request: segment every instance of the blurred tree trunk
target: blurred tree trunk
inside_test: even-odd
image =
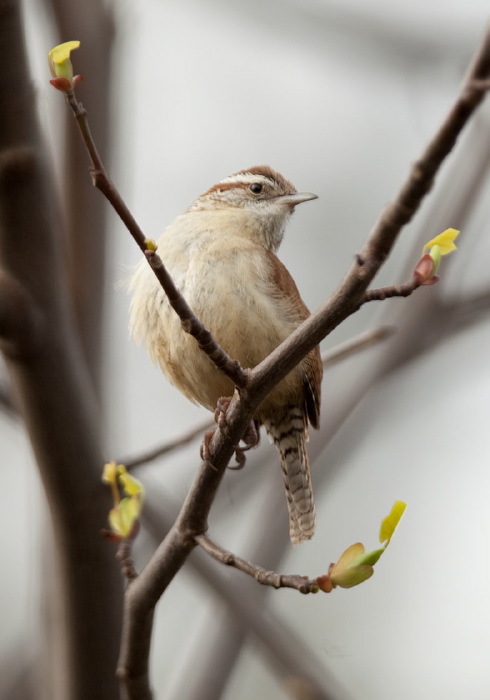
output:
[[[94,697],[102,700],[118,698],[115,670],[119,644],[122,591],[120,573],[114,559],[114,552],[100,536],[111,502],[100,482],[103,453],[99,404],[93,379],[100,375],[100,316],[90,316],[92,307],[100,305],[101,266],[96,269],[97,285],[80,263],[80,287],[90,286],[91,303],[79,295],[75,304],[73,298],[74,283],[63,255],[63,228],[37,123],[34,92],[28,76],[19,1],[1,0],[0,24],[1,88],[0,123],[0,337],[13,388],[39,467],[50,510],[56,549],[56,563],[49,577],[54,581],[59,571],[62,599],[57,601],[59,629],[55,624],[54,651],[59,666],[66,670],[60,687],[47,689],[51,698],[86,700]],[[87,237],[82,244],[94,259],[103,260],[103,236],[94,243]],[[87,226],[87,219],[76,213]]]

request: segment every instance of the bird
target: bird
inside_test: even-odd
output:
[[[298,192],[288,180],[268,166],[262,165],[242,170],[221,180],[200,196],[168,226],[157,242],[160,257],[191,309],[226,352],[244,368],[253,368],[263,360],[310,315],[289,272],[276,255],[289,219],[298,204],[317,198],[315,194]],[[254,420],[263,426],[279,452],[289,512],[289,531],[291,542],[296,545],[313,537],[316,520],[309,461],[306,447],[309,423],[314,429],[319,427],[322,376],[323,369],[318,345],[276,386],[257,408]],[[146,260],[142,258],[128,283],[132,298],[130,305],[130,333],[137,342],[144,342],[151,360],[159,365],[167,379],[190,400],[214,412],[219,399],[233,395],[234,385],[199,348],[195,339],[184,331],[161,286]]]

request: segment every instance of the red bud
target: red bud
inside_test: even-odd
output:
[[[434,272],[434,260],[429,254],[425,254],[419,261],[415,267],[413,273],[413,277],[416,278],[420,285],[430,285],[436,283],[439,278],[433,274]]]
[[[332,591],[333,590],[333,586],[331,581],[328,575],[324,575],[317,578],[315,582],[319,585],[318,586],[323,592],[328,593]]]
[[[70,82],[67,78],[59,77],[61,78],[55,78],[50,81],[51,85],[60,91],[67,92],[72,90],[72,86]]]

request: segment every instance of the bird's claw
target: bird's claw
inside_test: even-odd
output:
[[[211,429],[210,431],[206,432],[203,438],[202,442],[200,446],[200,455],[202,460],[207,462],[212,463],[211,456],[210,443],[215,433],[215,429]]]
[[[214,413],[214,419],[217,424],[220,431],[225,435],[227,434],[227,426],[226,413],[230,405],[232,398],[230,397],[220,397],[217,402],[217,406]]]
[[[260,440],[259,429],[260,425],[259,421],[252,420],[240,441],[244,443],[244,447],[239,445],[234,446],[235,454],[237,465],[233,467],[227,467],[230,469],[238,470],[243,468],[246,462],[245,452],[258,445]],[[221,397],[218,400],[214,415],[214,418],[221,433],[226,436],[228,432],[228,425],[226,417],[226,413],[232,400],[232,397]],[[209,443],[214,432],[214,430],[205,435],[201,449],[201,457],[206,458],[202,455],[207,453],[209,461]]]
[[[245,465],[246,461],[246,457],[245,453],[259,444],[260,440],[260,431],[259,433],[260,424],[257,420],[251,420],[247,429],[247,430],[243,436],[241,441],[246,444],[243,446],[237,445],[234,447],[235,451],[235,456],[237,464],[235,467],[228,467],[229,469],[238,470],[242,469]]]

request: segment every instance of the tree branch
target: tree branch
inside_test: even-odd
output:
[[[119,463],[124,464],[127,469],[131,470],[153,461],[175,450],[188,444],[198,437],[202,437],[204,434],[215,426],[214,420],[207,420],[180,436],[167,442],[160,446],[153,449],[134,458],[126,460],[115,460]]]
[[[381,301],[395,297],[403,297],[405,298],[409,296],[422,285],[418,278],[413,277],[410,281],[399,285],[395,285],[374,289],[370,289],[365,292],[363,299],[363,303],[374,301]]]
[[[371,347],[380,343],[393,336],[396,332],[396,327],[388,325],[384,325],[370,331],[364,332],[345,342],[336,346],[330,350],[326,351],[321,355],[322,359],[323,367],[327,369]]]
[[[488,32],[476,55],[468,78],[458,99],[438,132],[412,170],[395,201],[387,208],[371,232],[365,245],[334,295],[256,368],[246,373],[227,356],[220,355],[220,348],[198,323],[157,257],[151,253],[152,266],[187,331],[186,323],[193,326],[196,338],[205,352],[241,388],[240,395],[236,391],[227,413],[228,430],[225,435],[216,430],[208,447],[212,462],[204,461],[195,479],[176,522],[143,571],[127,588],[125,616],[119,671],[129,698],[151,697],[148,676],[148,659],[154,610],[157,601],[196,545],[196,538],[206,531],[208,514],[227,465],[256,408],[276,384],[288,374],[304,356],[345,319],[360,308],[369,285],[390,253],[402,227],[411,220],[432,185],[437,170],[454,145],[462,129],[483,98],[490,65],[490,35]],[[90,137],[85,111],[78,107],[74,96],[67,95],[85,139],[94,165],[94,182],[111,201],[143,251],[151,248],[107,176]]]
[[[66,100],[75,117],[92,164],[92,175],[93,183],[107,198],[144,254],[167,296],[170,304],[181,320],[183,330],[195,338],[200,348],[213,362],[216,366],[233,381],[236,386],[241,387],[246,386],[248,376],[237,361],[232,359],[215,340],[211,334],[197,318],[176,286],[152,244],[145,236],[114,185],[109,177],[98,152],[91,134],[86,111],[77,100],[73,91],[64,93]]]
[[[487,33],[477,53],[470,75],[463,88],[462,93],[438,132],[416,164],[394,203],[388,207],[373,229],[363,249],[333,297],[308,319],[264,361],[250,372],[249,385],[231,402],[227,415],[228,430],[226,436],[216,431],[209,446],[214,464],[203,462],[175,524],[139,577],[129,586],[126,600],[123,642],[121,647],[120,666],[126,678],[137,678],[149,691],[148,676],[149,641],[155,604],[186,559],[195,544],[195,537],[205,532],[207,525],[207,516],[227,464],[256,408],[274,386],[314,347],[342,321],[357,310],[370,283],[389,254],[403,225],[411,219],[432,184],[436,171],[455,143],[462,129],[482,99],[484,93],[472,84],[475,79],[486,78],[490,65],[490,33]],[[148,643],[144,646],[136,643],[141,628]],[[126,686],[129,698],[137,698],[130,684]]]
[[[104,324],[104,286],[106,277],[107,239],[106,203],[96,193],[88,178],[80,178],[80,163],[84,162],[84,146],[72,125],[71,115],[67,111],[62,156],[64,160],[60,183],[62,190],[61,200],[66,224],[64,234],[67,244],[69,275],[68,283],[83,352],[97,394],[100,399],[102,363],[101,359]],[[114,43],[114,4],[101,2],[97,0],[49,0],[56,26],[56,35],[60,37],[73,37],[90,46],[90,50],[79,54],[76,59],[81,75],[97,75],[97,80],[84,83],[82,90],[83,98],[89,106],[94,119],[94,135],[100,152],[105,161],[110,156],[112,108],[111,103],[118,104],[118,96],[114,93],[115,81],[111,79],[113,65],[111,60]]]
[[[250,372],[247,394],[262,401],[275,384],[286,376],[301,359],[344,320],[359,309],[369,285],[389,255],[401,230],[413,217],[425,196],[431,189],[437,171],[454,146],[466,123],[484,98],[490,67],[490,30],[487,30],[476,52],[460,94],[438,131],[412,168],[396,199],[384,211],[373,228],[364,247],[333,296],[300,326],[271,354]]]
[[[399,371],[423,350],[431,349],[452,331],[453,321],[440,297],[450,279],[452,264],[457,256],[446,263],[442,283],[432,288],[430,293],[422,293],[411,305],[383,305],[383,321],[398,329],[395,338],[378,352],[361,355],[354,371],[337,371],[328,377],[329,395],[336,397],[325,412],[320,431],[311,433],[308,451],[312,467],[315,492],[322,494],[350,460],[354,444],[345,434],[328,447],[332,439],[370,388],[383,379],[389,371]],[[458,149],[445,172],[442,187],[440,182],[415,230],[411,230],[412,252],[407,257],[405,274],[409,275],[414,265],[409,261],[418,255],[427,239],[427,231],[442,231],[449,223],[463,232],[485,184],[489,166],[488,109],[473,121],[463,147]],[[183,673],[180,686],[184,697],[198,697],[200,688],[212,687],[217,698],[226,686],[242,648],[248,639],[247,631],[237,625],[237,618],[231,609],[228,615],[217,616],[211,635],[207,634],[205,643],[200,645],[199,661],[191,678]],[[288,532],[279,513],[284,512],[284,499],[273,477],[271,483],[264,483],[262,475],[259,486],[261,506],[254,503],[254,517],[247,530],[249,541],[243,546],[252,561],[265,561],[270,568],[281,569],[281,560],[290,549]],[[250,587],[247,577],[239,577],[234,584],[225,586],[241,601],[244,597],[261,621],[269,614],[264,608],[264,599],[272,593],[271,589],[260,586]],[[264,449],[254,460],[253,469],[242,475],[241,484],[246,489],[257,491],[257,480],[268,460],[267,453]],[[225,595],[217,588],[217,596]],[[189,562],[198,557],[197,551]],[[245,496],[242,489],[240,502]],[[288,642],[295,644],[288,636]]]
[[[231,585],[226,569],[215,566],[199,547],[189,559],[189,566],[193,568],[199,578],[199,582],[207,585],[220,607],[227,606],[228,617],[232,620],[233,632],[243,637],[250,633],[255,642],[263,647],[265,657],[280,680],[290,676],[306,679],[315,689],[314,697],[323,700],[346,700],[346,693],[339,686],[323,659],[318,659],[315,652],[288,623],[272,611],[264,609],[264,594],[268,593],[268,588],[251,586],[245,576]],[[169,531],[177,510],[156,483],[149,491],[149,500],[144,512],[144,526],[158,543]],[[226,662],[226,652],[214,657],[212,663],[206,664],[207,649],[201,652],[199,662],[208,666],[209,675],[203,686],[195,669],[185,689],[181,689],[182,697],[199,697],[198,689],[206,688],[210,697],[221,697],[223,685],[219,670],[221,665]],[[218,636],[226,651],[228,635],[221,635],[221,625],[218,620],[216,625],[208,634],[208,638]],[[271,549],[262,536],[261,543],[267,549]],[[209,676],[213,676],[214,682],[209,683]]]
[[[132,553],[132,540],[122,540],[119,545],[116,557],[120,564],[122,573],[125,578],[130,581],[136,578],[138,574],[135,568]]]
[[[35,454],[50,510],[60,570],[62,597],[57,603],[63,610],[62,633],[58,637],[58,664],[68,671],[68,686],[48,695],[55,698],[115,700],[117,689],[114,673],[120,627],[120,607],[122,603],[122,584],[117,564],[99,534],[100,524],[105,521],[110,504],[108,495],[100,485],[100,469],[103,459],[99,417],[84,359],[79,350],[62,256],[61,224],[55,208],[56,196],[51,184],[36,118],[36,100],[27,68],[19,1],[0,0],[0,92],[4,97],[0,102],[0,150],[7,154],[0,180],[0,261],[7,280],[14,280],[21,300],[24,292],[35,301],[34,312],[39,313],[40,323],[32,321],[32,328],[21,330],[34,338],[32,352],[22,352],[20,358],[6,354],[6,363],[21,413]],[[23,152],[23,160],[13,164],[10,154]],[[28,311],[20,323],[31,324]],[[11,324],[9,332],[18,331]]]
[[[316,581],[297,575],[285,575],[270,571],[237,556],[223,548],[208,537],[207,535],[202,534],[195,537],[195,538],[200,547],[212,557],[224,565],[233,567],[252,577],[259,583],[266,586],[270,586],[276,589],[283,588],[292,588],[304,594],[313,593],[317,593],[319,589]]]

